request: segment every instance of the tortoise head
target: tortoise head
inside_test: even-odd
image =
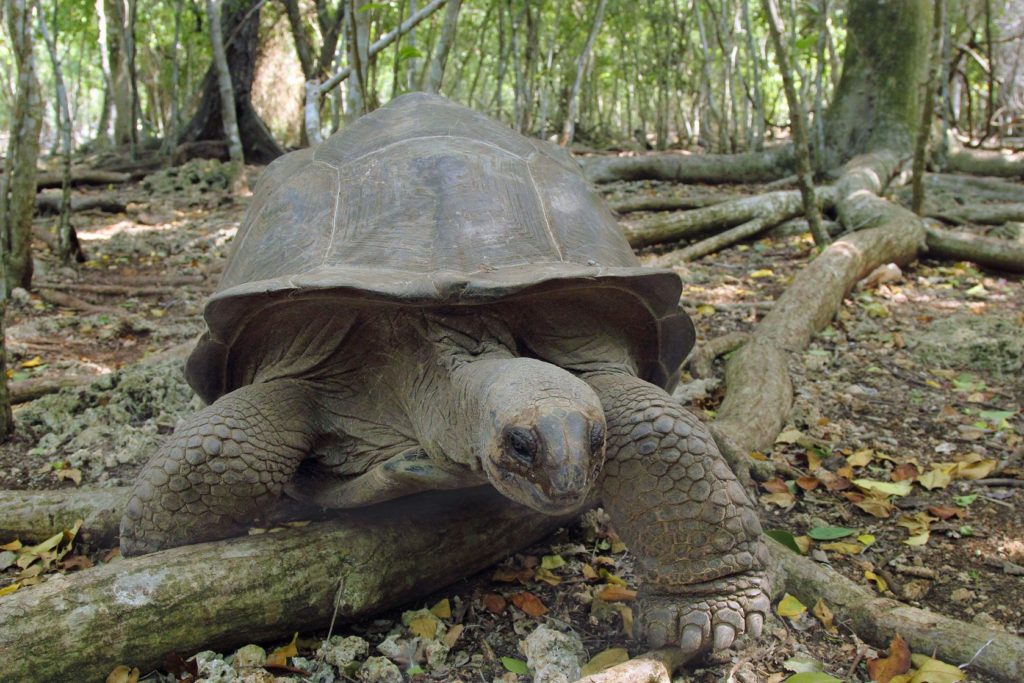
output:
[[[546,514],[563,514],[577,509],[585,503],[604,462],[606,426],[603,410],[596,394],[587,384],[562,368],[532,359],[517,358],[499,361],[500,371],[488,373],[480,407],[483,413],[479,431],[478,452],[483,469],[493,486],[504,495],[519,503]]]

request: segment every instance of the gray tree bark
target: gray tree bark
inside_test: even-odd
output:
[[[427,81],[424,88],[426,92],[439,93],[449,52],[455,39],[457,24],[462,0],[448,0],[440,36],[437,43],[430,63]]]
[[[572,142],[575,130],[575,121],[580,90],[586,70],[589,64],[593,46],[601,27],[607,0],[600,0],[595,11],[586,43],[578,59],[576,74],[568,99],[566,118],[563,124],[562,134],[559,141],[562,146],[568,146]]]
[[[221,23],[221,13],[220,0],[207,0],[207,13],[214,64],[216,71],[221,104],[221,112],[225,137],[227,141],[231,168],[230,173],[233,185],[240,177],[245,163],[238,123],[231,78],[224,46]]]

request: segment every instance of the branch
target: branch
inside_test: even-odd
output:
[[[771,181],[792,173],[794,169],[794,153],[791,145],[783,145],[764,151],[739,154],[698,154],[660,153],[629,157],[616,157],[612,156],[588,157],[579,160],[589,181],[596,183],[605,183],[621,180],[634,180],[649,179],[673,181],[683,183],[754,183]]]

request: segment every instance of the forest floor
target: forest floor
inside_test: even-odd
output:
[[[765,458],[778,464],[779,477],[759,485],[755,493],[765,525],[850,578],[909,603],[988,627],[1024,635],[1024,402],[1024,289],[1021,279],[960,264],[923,261],[851,294],[833,324],[790,364],[797,399],[789,424]],[[86,383],[16,406],[17,435],[0,447],[0,489],[46,489],[129,485],[151,450],[177,421],[200,406],[180,376],[184,348],[202,330],[202,303],[214,289],[230,241],[249,199],[227,195],[215,162],[195,162],[136,184],[80,192],[118,196],[127,213],[82,212],[73,218],[88,259],[77,268],[60,267],[43,245],[37,245],[37,293],[14,292],[6,318],[10,373],[15,381],[72,376],[96,376]],[[373,655],[385,652],[409,680],[527,681],[521,641],[541,624],[573,634],[585,651],[584,661],[600,653],[613,658],[645,649],[624,635],[635,578],[632,559],[598,511],[490,570],[406,607],[433,609],[402,617],[402,609],[362,623],[338,625],[333,635],[362,637]],[[726,251],[677,270],[684,280],[683,302],[703,339],[752,328],[812,253],[808,235],[776,235]],[[867,681],[866,663],[885,654],[860,642],[843,621],[784,603],[794,616],[776,616],[762,639],[711,659],[678,680],[705,681],[781,681],[794,672],[820,668],[845,681]],[[268,650],[285,644],[277,680],[364,680],[357,677],[360,642],[333,640],[327,662],[357,653],[356,663],[310,675],[312,662],[327,633],[300,633],[293,652],[285,643],[259,643]],[[45,581],[49,571],[78,571],[95,563],[121,561],[110,548],[75,549],[45,572],[13,565],[13,552],[0,550],[0,587]],[[725,388],[716,379],[691,381],[683,386],[696,412],[711,420]],[[611,188],[619,193],[653,192],[650,182]],[[225,666],[206,657],[201,669],[209,673]],[[245,680],[275,680],[270,674],[250,672]],[[38,225],[51,230],[55,218],[39,218]],[[152,671],[150,680],[178,680]],[[447,657],[429,643],[444,641]],[[756,194],[756,185],[731,189]]]

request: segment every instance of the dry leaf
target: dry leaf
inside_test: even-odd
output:
[[[909,648],[898,632],[892,639],[889,650],[889,656],[867,661],[867,669],[872,681],[876,683],[889,683],[894,676],[904,674],[910,669],[911,655]]]
[[[140,676],[140,670],[137,668],[130,668],[124,665],[119,665],[107,676],[106,683],[137,683]]]
[[[406,626],[413,635],[425,639],[434,639],[437,633],[438,622],[435,617],[426,615],[411,619]]]
[[[484,608],[493,614],[498,615],[504,612],[507,606],[507,602],[505,598],[495,593],[485,593],[481,599]]]
[[[510,583],[517,582],[525,584],[532,580],[534,573],[532,568],[520,568],[516,569],[507,567],[498,567],[492,576],[492,580],[500,582]]]
[[[81,485],[82,475],[80,470],[76,468],[66,468],[62,469],[56,470],[54,472],[58,480],[70,480],[77,486]]]
[[[461,635],[465,627],[463,624],[454,624],[443,637],[442,641],[449,649],[453,648]]]
[[[812,609],[812,613],[822,624],[826,631],[832,634],[838,634],[838,629],[833,625],[834,615],[822,598],[819,598]]]
[[[435,616],[441,619],[450,619],[452,615],[449,599],[445,598],[437,602],[429,611]]]
[[[864,573],[864,577],[875,584],[876,587],[879,592],[884,592],[888,587],[885,580],[870,570],[866,570]]]
[[[942,505],[937,506],[932,506],[928,508],[928,512],[942,520],[947,520],[955,516],[956,517],[962,519],[966,516],[966,509],[958,507]]]
[[[818,478],[811,476],[801,476],[796,481],[797,486],[806,491],[811,491],[818,487],[821,483]]]
[[[867,449],[861,449],[847,457],[847,462],[850,467],[862,467],[868,465],[872,460],[874,455],[874,451]]]
[[[795,496],[787,491],[784,493],[773,493],[761,496],[760,501],[766,505],[774,505],[785,508],[792,507],[796,502]]]
[[[1,588],[0,589],[0,597],[10,594],[18,590],[21,586],[21,582],[15,582]]]
[[[298,632],[296,632],[293,637],[292,641],[288,644],[278,648],[271,652],[266,659],[265,666],[272,667],[286,667],[288,658],[298,655],[297,644]]]
[[[82,555],[74,555],[69,557],[68,557],[58,563],[59,569],[67,571],[74,570],[88,569],[94,566],[93,563],[89,557]]]
[[[598,592],[596,597],[607,602],[627,602],[636,599],[636,591],[619,585],[611,584],[605,586]]]
[[[789,493],[789,489],[786,483],[780,477],[775,477],[762,483],[761,486],[766,490],[772,493]]]
[[[550,570],[543,567],[540,567],[535,570],[534,579],[536,580],[545,582],[553,586],[558,586],[562,582],[562,578]]]
[[[581,668],[580,673],[583,677],[598,673],[613,666],[620,664],[629,660],[629,653],[623,648],[609,648],[597,654],[593,657]]]
[[[953,683],[966,679],[966,673],[957,667],[938,660],[917,655],[911,655],[912,660],[918,669],[910,680],[910,683]]]
[[[833,542],[829,543],[825,543],[820,546],[822,550],[838,552],[842,554],[851,555],[859,554],[863,551],[865,546],[854,543],[842,542]]]
[[[539,617],[548,612],[548,610],[540,600],[533,594],[526,591],[522,591],[512,596],[511,600],[514,605],[531,617]]]
[[[916,466],[910,463],[903,463],[896,466],[891,473],[891,479],[894,481],[903,481],[907,480],[911,481],[915,479],[919,476],[919,472]]]
[[[581,572],[585,578],[589,581],[596,581],[599,577],[597,572],[590,564],[583,564],[581,567]]]

